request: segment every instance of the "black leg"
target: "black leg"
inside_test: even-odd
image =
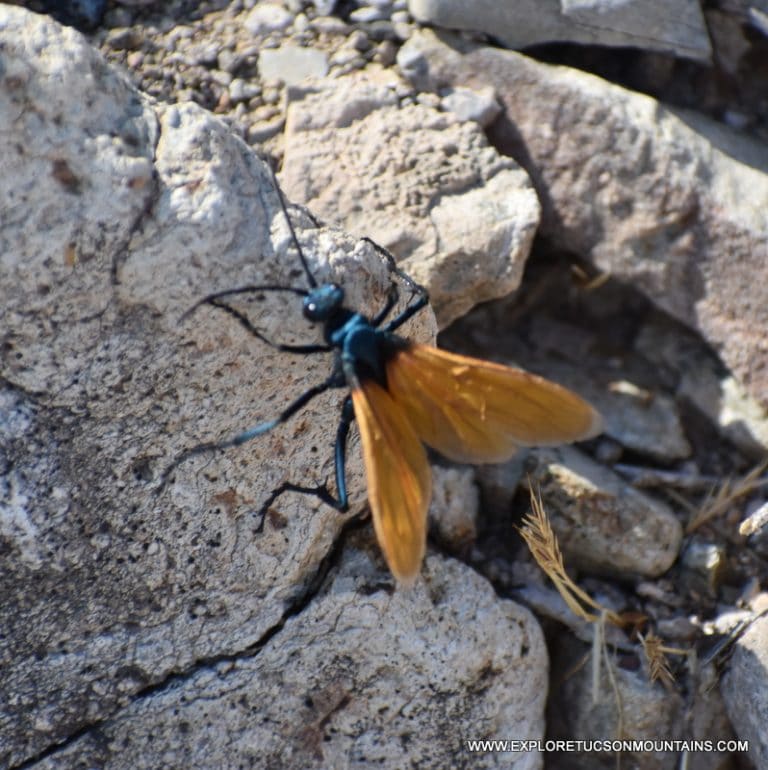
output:
[[[349,430],[354,417],[354,413],[351,396],[347,396],[342,404],[341,417],[337,431],[334,457],[336,483],[338,498],[334,497],[325,483],[319,486],[311,487],[285,482],[272,491],[256,514],[260,520],[255,532],[263,531],[265,518],[270,508],[282,494],[289,491],[316,496],[323,502],[341,512],[348,511],[348,498],[346,484],[346,447]]]
[[[414,302],[403,310],[400,314],[387,324],[382,330],[386,332],[392,332],[401,326],[428,304],[428,295],[425,293]]]
[[[200,299],[182,315],[180,320],[184,320],[197,310],[201,305],[209,303],[215,300],[220,300],[232,296],[242,294],[254,293],[275,292],[280,291],[292,293],[298,296],[304,297],[308,294],[307,290],[296,287],[290,287],[268,284],[270,285],[248,285],[234,289],[226,290],[210,294]]]
[[[397,285],[393,282],[390,287],[385,305],[371,320],[372,327],[379,327],[384,320],[391,311],[399,299],[399,291]]]
[[[427,289],[413,280],[410,276],[397,266],[394,256],[386,249],[367,237],[363,237],[363,240],[371,244],[387,261],[390,271],[396,274],[410,290],[412,302],[399,315],[382,329],[390,333],[402,325],[428,304],[429,299]],[[397,294],[392,302],[390,293],[385,307],[374,319],[374,326],[379,326],[397,301]]]
[[[351,396],[347,396],[343,402],[340,421],[338,427],[334,454],[336,483],[338,496],[339,510],[345,512],[348,508],[348,498],[346,484],[346,448],[348,435],[351,423],[354,419],[354,411]]]
[[[229,439],[219,442],[211,442],[198,445],[182,452],[162,473],[159,487],[160,491],[166,484],[171,473],[181,464],[191,457],[211,453],[231,447],[241,445],[259,436],[266,434],[278,425],[285,422],[314,398],[332,387],[340,387],[345,383],[339,367],[335,366],[331,376],[321,383],[309,389],[290,404],[274,419],[257,425]]]
[[[347,509],[340,507],[339,501],[334,498],[332,494],[328,489],[325,483],[321,485],[314,487],[303,486],[289,482],[285,482],[272,491],[259,510],[256,515],[259,520],[255,532],[259,532],[263,531],[266,516],[270,508],[274,503],[283,493],[291,491],[315,496],[328,505],[336,508],[341,511]]]
[[[299,345],[292,345],[280,343],[276,343],[268,339],[252,325],[249,319],[242,313],[229,305],[218,299],[212,299],[207,303],[222,310],[223,310],[236,319],[250,334],[271,347],[281,352],[296,354],[312,354],[332,351],[331,346],[319,344]]]
[[[215,293],[207,296],[200,300],[182,315],[181,320],[185,320],[202,305],[207,304],[225,311],[239,322],[250,334],[271,347],[282,352],[297,354],[311,354],[331,351],[331,346],[314,344],[308,345],[289,345],[272,342],[253,326],[248,317],[222,300],[227,297],[241,294],[280,291],[290,292],[303,297],[307,295],[306,290],[294,287],[286,287],[271,285],[254,285]]]

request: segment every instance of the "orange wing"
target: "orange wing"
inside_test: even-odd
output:
[[[401,407],[393,401],[389,394],[374,381],[364,381],[352,388],[351,394],[361,437],[369,498],[376,535],[391,571],[398,580],[407,584],[414,581],[419,571],[425,550],[428,507],[431,495],[431,470],[422,444]]]
[[[565,388],[525,371],[451,353],[427,346],[412,343],[396,353],[386,363],[387,389],[396,405],[403,411],[419,438],[446,457],[457,462],[484,463],[502,462],[512,456],[517,446],[561,444],[592,437],[601,431],[601,417],[586,401]]]

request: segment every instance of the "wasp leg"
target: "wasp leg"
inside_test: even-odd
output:
[[[406,322],[429,303],[428,290],[412,279],[407,273],[397,266],[394,256],[386,249],[368,237],[363,237],[363,240],[371,244],[387,261],[390,271],[396,274],[405,284],[410,289],[412,302],[396,317],[382,329],[388,332],[394,331]],[[381,324],[393,307],[397,300],[397,294],[391,292],[384,307],[373,320],[373,325],[377,327]]]
[[[336,486],[338,497],[334,497],[325,483],[315,487],[299,485],[291,482],[285,482],[271,492],[257,513],[259,522],[255,531],[259,533],[263,530],[265,519],[270,508],[283,493],[291,491],[315,496],[325,503],[341,512],[348,511],[348,497],[346,483],[346,454],[347,440],[351,424],[354,419],[354,413],[351,396],[347,396],[342,405],[341,416],[338,426],[334,453]]]
[[[333,387],[338,387],[345,384],[339,368],[335,367],[330,377],[321,383],[309,389],[287,406],[276,418],[259,424],[229,439],[219,442],[211,442],[200,444],[184,451],[170,464],[162,474],[159,489],[165,486],[172,472],[181,464],[191,457],[211,453],[231,447],[241,445],[272,430],[278,425],[285,422],[309,403],[312,399]]]
[[[187,317],[203,304],[208,304],[224,311],[237,320],[247,332],[269,346],[281,352],[297,354],[312,354],[324,352],[328,352],[333,349],[327,345],[316,344],[300,345],[291,345],[273,342],[263,335],[251,322],[245,314],[223,301],[223,297],[238,294],[272,291],[288,291],[305,296],[306,292],[290,287],[268,286],[249,286],[241,288],[207,296],[198,302],[183,315],[182,319]]]

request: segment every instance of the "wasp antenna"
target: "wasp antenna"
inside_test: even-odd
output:
[[[287,292],[304,297],[308,296],[308,291],[302,288],[296,287],[288,287],[276,285],[249,285],[238,288],[218,292],[205,296],[183,313],[179,320],[180,323],[186,320],[200,307],[205,304],[213,304],[215,300],[220,300],[231,296],[250,293],[283,292]]]
[[[311,288],[316,288],[318,285],[317,281],[310,270],[306,259],[297,237],[295,230],[288,212],[286,203],[274,171],[270,165],[270,169],[272,176],[274,185],[277,192],[281,208],[288,225],[291,235],[309,284]]]

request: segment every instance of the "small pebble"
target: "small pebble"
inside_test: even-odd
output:
[[[378,44],[376,51],[374,55],[374,60],[383,66],[388,67],[393,65],[396,61],[397,49],[393,42],[389,40],[385,40]]]
[[[312,20],[311,25],[314,30],[320,34],[333,35],[343,35],[349,33],[350,26],[341,19],[330,16],[319,16]]]
[[[371,45],[367,35],[361,30],[358,29],[353,31],[347,40],[346,46],[361,52],[364,52],[370,49]]]
[[[283,30],[290,26],[293,21],[293,15],[287,10],[281,6],[270,3],[259,3],[248,13],[243,24],[247,31],[254,35],[262,35],[269,32],[273,32]]]
[[[351,12],[349,16],[350,20],[355,23],[370,23],[376,21],[387,19],[389,15],[387,11],[370,6],[363,6]]]
[[[209,80],[227,88],[231,83],[233,79],[230,73],[219,70],[210,70],[208,74]]]
[[[261,144],[279,133],[283,130],[285,123],[284,117],[280,115],[267,122],[259,122],[252,125],[248,128],[247,135],[247,141],[251,144]]]
[[[228,89],[230,97],[233,102],[240,102],[247,101],[260,94],[261,90],[259,85],[248,81],[242,78],[234,78],[230,84]]]
[[[144,52],[140,51],[135,51],[127,55],[126,63],[128,67],[132,69],[139,69],[145,61],[145,56]]]
[[[413,32],[413,24],[409,22],[396,22],[393,18],[392,24],[394,33],[398,40],[405,41],[409,39]]]
[[[243,63],[243,57],[229,49],[222,49],[218,54],[217,60],[218,68],[231,74],[233,74]]]
[[[278,103],[280,99],[281,94],[281,90],[277,88],[273,87],[263,88],[262,97],[262,101],[267,105],[274,105]]]
[[[322,78],[328,73],[328,61],[325,52],[312,48],[303,48],[292,45],[285,45],[277,49],[262,51],[259,60],[259,73],[264,80],[279,80],[288,85],[295,85],[307,78]]]
[[[334,11],[335,7],[337,3],[337,0],[314,0],[313,3],[316,9],[318,14],[322,16],[330,16]]]
[[[457,87],[450,90],[442,99],[443,108],[453,113],[463,121],[473,120],[483,127],[489,126],[498,116],[502,109],[495,97],[494,90],[490,87],[479,90]]]
[[[436,94],[424,92],[417,94],[416,99],[417,103],[432,108],[437,109],[440,105],[440,98]]]
[[[198,47],[197,49],[190,52],[191,62],[205,66],[210,66],[218,64],[219,45],[216,43],[211,43]]]
[[[138,48],[141,44],[142,38],[138,31],[131,27],[125,27],[110,30],[107,35],[104,44],[115,50],[132,50]]]

